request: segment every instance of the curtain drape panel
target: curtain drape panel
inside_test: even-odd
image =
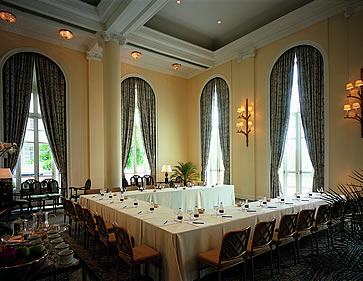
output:
[[[205,182],[205,178],[206,168],[207,168],[210,149],[211,138],[212,124],[212,109],[213,93],[215,85],[215,81],[211,80],[204,87],[201,95],[200,104],[201,140],[201,180]]]
[[[35,58],[35,65],[37,81],[37,85],[41,112],[45,130],[55,163],[61,175],[61,182],[63,190],[67,190],[67,143],[66,110],[66,82],[62,71],[53,61],[46,57],[38,54],[34,54]]]
[[[12,56],[5,62],[3,69],[3,114],[4,142],[16,143],[20,149],[22,148],[25,132],[26,125],[29,113],[29,108],[31,97],[33,73],[34,61],[34,57],[32,53],[28,53],[19,53]],[[19,151],[7,156],[9,157],[4,159],[4,167],[8,167],[13,173],[19,156]]]
[[[224,168],[224,184],[230,184],[230,117],[229,119],[230,110],[229,89],[227,83],[223,79],[219,78],[215,78],[216,91],[218,107],[219,134],[222,155]]]
[[[270,197],[276,197],[280,194],[281,186],[279,179],[278,170],[281,164],[287,134],[289,119],[289,113],[291,98],[293,78],[293,70],[295,53],[294,49],[290,49],[281,56],[275,64],[272,70],[270,80],[270,142],[271,156],[270,179]]]
[[[136,78],[126,78],[121,84],[121,128],[121,140],[122,162],[122,175],[124,178],[124,172],[128,159],[130,151],[132,139],[134,123],[135,101],[135,92]]]
[[[139,78],[138,77],[137,84],[137,98],[138,106],[140,113],[141,124],[143,136],[145,150],[149,163],[151,171],[151,174],[155,180],[156,178],[156,107],[155,96],[153,91],[150,85],[145,81]]]
[[[317,191],[317,188],[324,187],[324,151],[325,153],[324,140],[324,80],[323,69],[324,71],[323,59],[319,51],[311,46],[304,45],[296,47],[296,51],[298,70],[298,77],[299,93],[301,117],[309,154],[314,170],[313,187],[313,191]]]

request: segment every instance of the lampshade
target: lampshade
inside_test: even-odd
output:
[[[360,108],[360,104],[357,102],[355,103],[353,103],[352,108],[355,109],[359,109]]]
[[[0,168],[0,179],[12,178],[12,176],[11,172],[9,168]]]
[[[356,87],[363,86],[363,81],[361,80],[357,80],[355,83],[355,85]]]
[[[252,106],[249,106],[248,109],[249,112],[253,111],[252,110]]]
[[[170,165],[163,165],[161,171],[162,172],[172,172],[172,169]]]
[[[248,121],[248,126],[252,126],[252,121]]]
[[[344,105],[344,110],[347,111],[351,110],[351,106],[348,104],[346,105]]]
[[[347,85],[346,83],[346,90],[350,90],[354,88],[353,84],[352,83],[348,83]]]

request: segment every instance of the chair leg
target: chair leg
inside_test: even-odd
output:
[[[201,265],[200,261],[198,261],[198,281],[200,281],[200,275]]]
[[[161,274],[162,262],[160,257],[160,260],[158,262],[158,276],[159,274],[158,278],[159,276],[159,281],[161,281]]]
[[[107,245],[107,250],[106,248],[107,252],[107,263],[109,263],[109,245]]]
[[[252,271],[251,269],[252,275],[252,281],[254,281],[254,259],[252,255],[251,258],[251,263]]]
[[[220,270],[218,270],[218,281],[222,281],[222,271]]]
[[[318,234],[319,233],[315,232],[315,238],[317,255],[319,255],[319,249],[318,238]]]
[[[298,263],[300,263],[300,259],[299,246],[299,240],[300,239],[296,238],[296,243],[297,253]]]
[[[294,265],[296,265],[296,249],[295,240],[293,244],[294,250]]]
[[[244,264],[243,262],[244,266],[244,280],[247,281],[247,267],[246,262],[247,264],[247,260],[248,259],[244,258]]]
[[[277,259],[278,269],[278,273],[280,273],[280,248],[278,244],[277,247],[277,251],[278,255]]]
[[[327,239],[328,249],[330,249],[329,233],[329,228],[327,228],[326,231],[326,235]]]
[[[119,279],[120,264],[121,260],[120,262],[120,258],[118,258],[118,262],[117,271],[116,281],[120,280]]]
[[[313,244],[313,240],[312,233],[310,236],[311,248],[312,255],[314,255]]]
[[[271,277],[273,277],[273,256],[272,249],[270,249],[270,265],[271,273]]]

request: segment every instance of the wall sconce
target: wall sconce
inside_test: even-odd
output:
[[[350,99],[355,99],[359,101],[352,104],[352,106],[349,104],[344,105],[344,111],[346,111],[345,119],[353,119],[359,121],[361,124],[361,136],[363,139],[363,111],[362,107],[363,95],[363,67],[361,70],[361,79],[360,79],[355,82],[355,86],[351,83],[346,84],[346,89],[348,92],[347,98]],[[357,89],[357,93],[356,95],[351,92],[355,90],[356,87]],[[351,112],[353,108],[354,111],[353,114],[350,114],[350,110]],[[360,109],[360,113],[358,113],[359,107]]]
[[[252,130],[252,121],[249,119],[252,117],[253,111],[251,110],[253,110],[252,106],[248,106],[248,99],[246,99],[246,107],[242,106],[236,110],[239,114],[238,117],[241,121],[235,125],[238,127],[237,132],[245,135],[246,137],[246,145],[248,148],[248,136],[249,134]]]

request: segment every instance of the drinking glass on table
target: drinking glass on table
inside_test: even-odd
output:
[[[155,212],[154,211],[154,203],[155,202],[151,201],[149,210],[150,210],[151,213]]]
[[[104,196],[105,191],[104,188],[101,188],[100,191],[101,196]]]
[[[189,216],[189,220],[191,221],[192,220],[193,210],[191,209],[187,209],[187,213]]]
[[[138,202],[136,198],[135,198],[133,202],[134,209],[135,208],[139,207],[138,206]]]
[[[215,215],[218,216],[218,212],[219,206],[217,205],[213,207],[215,211]]]

